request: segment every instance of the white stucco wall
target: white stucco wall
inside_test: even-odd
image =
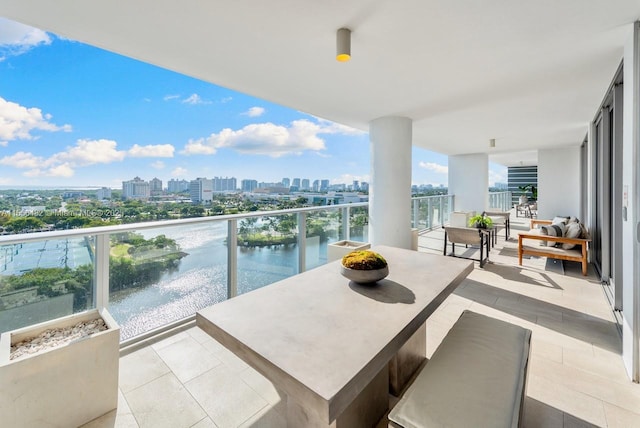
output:
[[[454,211],[475,211],[479,213],[486,210],[488,206],[488,154],[472,154],[449,156],[448,161],[448,193],[455,195]]]
[[[580,175],[580,146],[565,148],[538,150],[538,219],[551,219],[556,216],[580,216],[580,194],[581,190]]]
[[[640,126],[637,119],[640,113],[640,32],[636,22],[633,32],[629,36],[624,51],[624,100],[623,123],[623,188],[628,189],[628,203],[626,221],[623,216],[622,227],[623,283],[623,359],[627,370],[630,376],[634,376],[633,357],[633,338],[634,318],[638,317],[637,308],[634,308],[634,290],[637,286],[635,280],[639,273],[637,258],[636,224],[638,216],[635,208],[639,198],[639,190],[635,184],[637,168],[633,154],[640,149]]]

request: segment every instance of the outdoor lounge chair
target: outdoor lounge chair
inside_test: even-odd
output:
[[[450,241],[452,248],[452,252],[450,255],[455,256],[455,244],[464,244],[467,246],[479,246],[480,252],[479,260],[480,264],[480,267],[483,267],[489,256],[490,244],[490,234],[488,230],[473,228],[444,226],[445,231],[443,255],[447,255],[447,245]],[[484,256],[485,252],[486,248],[486,257]]]

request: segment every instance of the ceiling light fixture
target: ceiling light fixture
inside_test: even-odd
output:
[[[495,139],[490,139],[489,142],[489,147],[491,148],[495,148]]]
[[[340,62],[346,62],[350,60],[351,56],[351,30],[345,28],[341,28],[337,31],[336,46],[336,60]]]

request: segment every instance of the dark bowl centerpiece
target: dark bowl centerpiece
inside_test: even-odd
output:
[[[389,272],[387,261],[378,253],[368,250],[350,252],[342,258],[341,274],[355,283],[366,284],[374,283],[386,277]]]

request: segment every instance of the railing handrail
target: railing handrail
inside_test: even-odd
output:
[[[166,227],[213,222],[219,222],[231,220],[239,220],[247,218],[270,216],[329,210],[358,207],[368,207],[368,202],[359,202],[355,203],[317,206],[266,211],[256,211],[244,213],[166,220],[152,221],[85,228],[60,230],[41,232],[14,234],[0,236],[0,246],[10,244],[77,237],[94,236]]]

